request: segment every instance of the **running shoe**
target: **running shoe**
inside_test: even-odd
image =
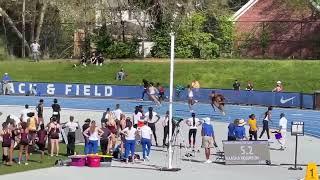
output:
[[[207,164],[211,164],[212,162],[212,161],[208,159],[208,160],[203,163]]]

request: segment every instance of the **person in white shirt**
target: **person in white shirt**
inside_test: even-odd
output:
[[[145,125],[141,127],[139,131],[140,132],[142,148],[143,152],[143,159],[145,160],[149,160],[149,158],[151,147],[151,143],[152,135],[153,133],[151,129],[148,125],[148,121],[145,121],[144,124]]]
[[[284,150],[286,148],[285,146],[286,140],[287,124],[288,121],[287,120],[284,113],[282,113],[280,114],[279,127],[278,132],[282,134],[280,135],[283,136],[279,139],[278,140],[278,141],[281,146],[280,150]]]
[[[190,112],[193,112],[192,106],[198,101],[194,100],[194,95],[192,87],[189,85],[187,86],[188,90],[188,104]]]
[[[90,154],[97,154],[98,150],[98,142],[101,137],[102,136],[104,132],[97,126],[95,121],[91,121],[91,123],[90,127],[86,129],[83,133],[83,134],[89,141],[87,145],[88,147],[87,153]]]
[[[199,119],[195,117],[195,113],[192,113],[191,115],[192,117],[188,119],[187,120],[186,122],[189,127],[189,146],[191,149],[191,143],[193,146],[193,148],[195,148],[196,138],[197,130],[198,126],[200,126],[202,124]]]
[[[29,109],[29,105],[27,103],[25,106],[25,109],[22,110],[20,114],[20,121],[23,122],[27,122],[27,121],[29,117],[28,118],[28,113],[32,112],[33,111]]]
[[[138,106],[136,106],[135,109],[133,116],[133,117],[132,121],[133,120],[132,124],[133,122],[133,127],[136,128],[138,127],[138,122],[141,121],[141,120],[143,116],[143,115],[140,111]]]
[[[152,107],[149,107],[148,110],[149,111],[145,113],[145,118],[147,119],[145,119],[148,123],[148,125],[151,129],[152,130],[156,145],[157,147],[158,145],[156,133],[156,128],[155,124],[160,120],[160,116],[155,112],[154,112]]]
[[[66,123],[63,127],[64,128],[68,128],[68,132],[67,137],[68,141],[67,148],[67,156],[74,155],[75,145],[75,131],[78,129],[79,125],[78,123],[74,122],[74,117],[72,116],[70,116],[70,121]]]
[[[122,114],[123,114],[122,110],[120,109],[120,105],[118,104],[116,104],[116,108],[113,112],[113,113],[115,117],[116,121],[120,121],[121,117],[120,119],[121,115]]]
[[[125,138],[125,155],[126,163],[130,162],[129,161],[129,153],[131,154],[132,162],[134,163],[135,150],[135,146],[136,142],[135,138],[137,134],[137,129],[133,127],[133,125],[131,121],[128,121],[127,124],[128,127],[122,130],[121,133],[122,134],[124,134]]]
[[[36,42],[38,41],[34,41],[30,46],[30,47],[32,51],[32,55],[34,61],[35,60],[37,62],[39,61],[40,49],[40,45]]]

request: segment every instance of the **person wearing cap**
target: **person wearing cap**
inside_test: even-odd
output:
[[[151,129],[148,125],[148,121],[146,120],[145,119],[144,124],[139,130],[139,132],[141,137],[141,141],[143,153],[143,159],[145,160],[149,160],[147,161],[151,160],[149,158],[151,147],[151,143],[152,135],[153,133]]]
[[[288,120],[286,118],[284,113],[282,113],[280,114],[279,127],[278,132],[281,133],[281,137],[282,138],[278,139],[278,141],[281,146],[280,150],[283,150],[287,147],[285,147],[286,140],[287,124]]]
[[[277,81],[276,87],[271,91],[273,92],[283,92],[283,86],[281,81]]]
[[[213,146],[217,147],[215,140],[214,132],[213,127],[211,123],[211,122],[210,118],[204,118],[204,123],[202,125],[202,129],[201,133],[202,137],[202,148],[206,149],[205,150],[205,153],[206,159],[205,163],[212,163],[212,161],[210,159],[210,148],[213,148]]]
[[[40,98],[39,103],[36,108],[37,113],[38,117],[38,123],[39,125],[44,124],[43,113],[43,105],[44,101],[45,100],[41,99]]]
[[[247,140],[245,127],[244,126],[246,123],[244,119],[240,119],[234,131],[235,135],[237,141],[246,140]]]
[[[256,118],[254,114],[251,114],[249,117],[248,124],[250,128],[249,129],[249,139],[251,142],[254,138],[255,141],[257,141],[257,134],[258,128]]]
[[[11,91],[12,93],[13,87],[12,80],[8,74],[9,73],[4,73],[3,77],[2,78],[2,94],[5,95],[10,95]]]
[[[32,51],[32,57],[34,61],[39,62],[40,49],[40,45],[38,44],[36,40],[34,40],[34,41],[30,46],[30,47]]]

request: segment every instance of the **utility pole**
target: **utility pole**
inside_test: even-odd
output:
[[[26,0],[23,0],[22,9],[22,38],[23,36],[22,41],[22,58],[25,58],[25,12],[26,6],[25,8],[26,4]]]

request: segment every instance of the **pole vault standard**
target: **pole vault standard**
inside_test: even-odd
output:
[[[168,155],[168,166],[159,170],[164,171],[177,171],[182,170],[179,168],[173,168],[172,163],[172,158],[173,154],[172,147],[172,126],[173,108],[173,90],[174,72],[174,55],[175,37],[174,32],[172,32],[170,33],[171,41],[171,46],[170,71],[170,86],[169,105],[169,136]]]

